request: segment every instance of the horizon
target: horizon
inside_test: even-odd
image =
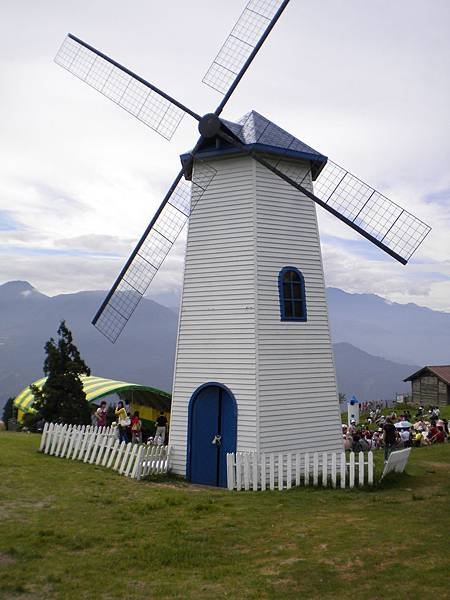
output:
[[[334,286],[327,285],[325,290],[336,290],[343,293],[356,296],[372,296],[377,298],[389,305],[412,306],[445,314],[450,314],[450,308],[448,311],[435,309],[413,302],[404,302],[392,301],[378,294],[367,292],[353,292]],[[0,288],[6,285],[16,283],[22,283],[30,285],[33,289],[47,297],[51,298],[63,295],[73,295],[79,293],[107,293],[108,289],[82,289],[73,291],[50,294],[43,292],[29,281],[21,279],[5,281],[0,283]],[[159,298],[166,295],[178,299],[178,302],[181,302],[181,294],[182,292],[181,287],[173,289],[171,292],[163,292],[144,295],[143,299],[155,302],[167,308],[172,308],[175,306],[165,304]]]

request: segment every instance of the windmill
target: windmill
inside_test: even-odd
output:
[[[170,433],[173,450],[173,470],[194,482],[225,485],[225,453],[238,450],[273,451],[342,450],[342,440],[334,365],[329,330],[321,254],[315,207],[316,203],[402,264],[406,264],[431,229],[426,224],[326,157],[253,110],[235,124],[220,117],[227,103],[290,0],[250,0],[202,80],[224,96],[215,111],[202,116],[70,33],[55,58],[56,62],[169,140],[186,114],[197,121],[200,136],[191,151],[181,156],[182,167],[92,322],[112,343],[116,341],[189,218],[182,300],[175,367]]]

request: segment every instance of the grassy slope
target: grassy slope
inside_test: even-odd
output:
[[[282,492],[234,493],[176,483],[134,482],[102,468],[37,454],[38,437],[32,435],[0,433],[0,598],[88,599],[95,598],[152,598],[209,599],[216,594],[230,599],[343,598],[355,595],[367,599],[414,599],[424,594],[447,599],[450,587],[450,445],[414,450],[406,474],[373,490],[339,491],[305,488]]]

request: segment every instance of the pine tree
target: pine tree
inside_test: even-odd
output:
[[[79,375],[90,375],[90,370],[80,355],[79,351],[73,342],[73,335],[66,325],[65,321],[61,321],[57,332],[59,337],[57,341],[52,338],[45,345],[46,358],[44,364],[44,374],[48,377],[41,391],[35,386],[30,386],[35,398],[34,406],[45,420],[49,421],[76,424],[90,424],[90,407],[86,399],[81,380]]]
[[[3,415],[2,419],[6,426],[10,418],[11,419],[15,417],[16,411],[14,406],[14,402],[15,398],[11,397],[10,397],[5,404],[3,410]]]

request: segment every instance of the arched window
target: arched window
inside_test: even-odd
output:
[[[279,293],[281,321],[307,321],[307,312],[304,277],[300,271],[294,267],[288,266],[282,269],[279,274]]]

